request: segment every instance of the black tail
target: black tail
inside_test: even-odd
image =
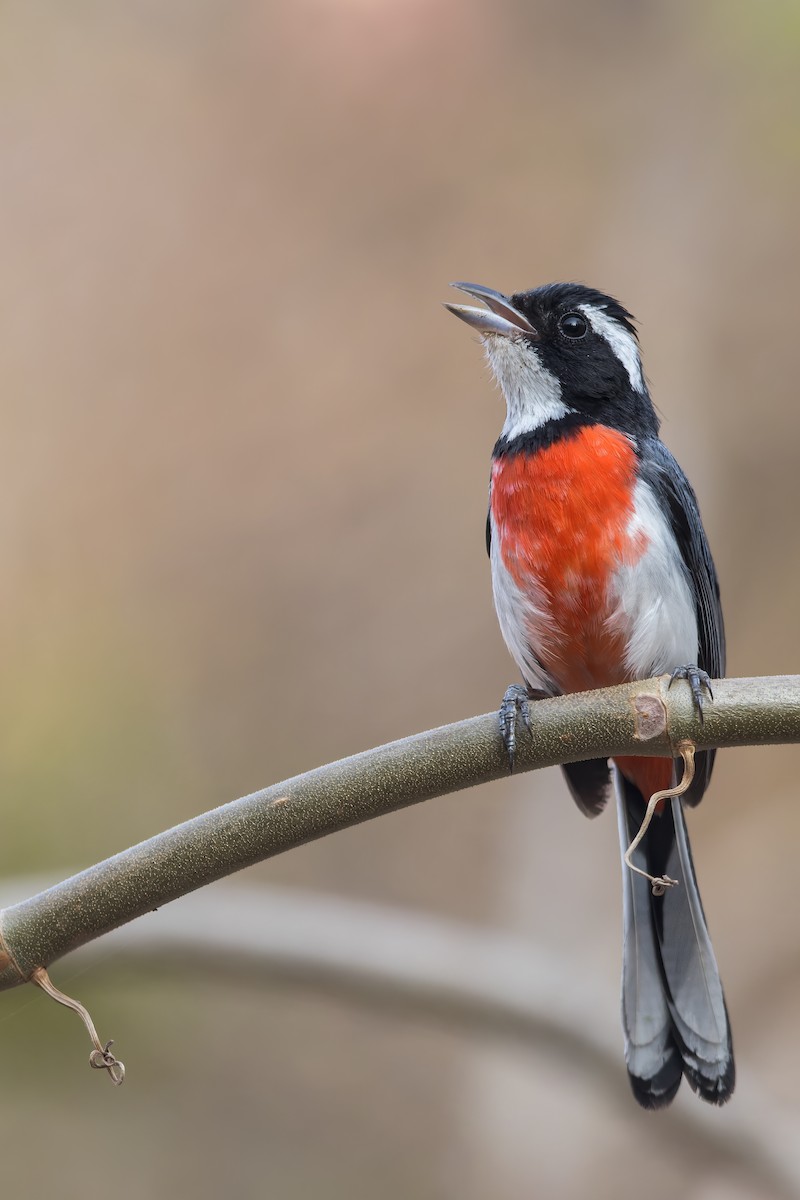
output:
[[[622,1011],[626,1061],[635,1098],[643,1107],[651,1109],[668,1105],[677,1091],[683,1074],[702,1099],[721,1105],[733,1094],[735,1071],[731,1035],[721,982],[699,895],[680,797],[671,799],[661,816],[655,819],[633,857],[635,864],[655,876],[667,874],[680,882],[661,897],[652,897],[648,880],[634,873],[623,862],[623,958]],[[620,839],[623,852],[638,831],[646,807],[640,792],[615,770]]]

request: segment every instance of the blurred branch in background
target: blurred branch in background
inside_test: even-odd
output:
[[[509,766],[493,713],[420,734],[334,763],[222,806],[158,835],[0,913],[0,990],[28,981],[34,971],[95,938],[182,895],[273,855],[377,816],[505,775]],[[701,723],[687,687],[668,687],[669,676],[537,702],[530,736],[521,739],[517,761],[519,770],[617,754],[676,755],[678,744],[688,738],[700,748],[800,741],[800,676],[715,681],[715,701]]]
[[[598,1024],[597,1011],[613,1012],[617,1000],[605,989],[523,938],[435,917],[298,890],[230,885],[184,899],[153,920],[130,925],[112,935],[112,949],[125,954],[126,964],[234,981],[278,983],[331,993],[354,1003],[397,1010],[398,1014],[460,1028],[476,1036],[497,1036],[539,1048],[578,1067],[581,1079],[598,1091],[598,1102],[629,1113],[632,1102],[613,1021]],[[793,1197],[800,1191],[800,1159],[795,1138],[786,1135],[797,1114],[774,1109],[748,1079],[726,1113],[694,1106],[689,1113],[677,1105],[663,1111],[652,1124],[653,1136],[671,1141],[682,1154],[695,1153],[743,1172],[754,1184]],[[28,893],[42,881],[21,878],[4,883],[0,903]],[[104,963],[108,942],[83,949],[79,964]],[[232,1056],[249,1053],[245,1039],[233,1043]]]

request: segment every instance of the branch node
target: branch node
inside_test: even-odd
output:
[[[635,730],[634,735],[635,739],[641,741],[650,741],[666,734],[668,729],[668,717],[667,708],[662,697],[649,692],[635,694],[630,701],[633,714]]]
[[[125,1065],[110,1051],[114,1040],[109,1040],[104,1046],[101,1042],[92,1019],[86,1008],[78,1001],[66,995],[53,984],[45,968],[37,966],[31,974],[30,980],[39,987],[52,999],[76,1012],[83,1022],[95,1047],[88,1058],[91,1068],[107,1070],[111,1080],[117,1087],[123,1083],[125,1076]]]
[[[684,794],[692,783],[695,773],[695,744],[687,739],[678,743],[677,748],[684,762],[684,770],[680,782],[672,788],[660,790],[653,794],[648,802],[644,817],[637,833],[631,842],[623,857],[626,864],[632,871],[648,879],[651,885],[651,892],[654,897],[663,896],[667,889],[678,885],[678,881],[665,875],[657,877],[634,865],[631,856],[642,840],[658,807],[666,800]]]

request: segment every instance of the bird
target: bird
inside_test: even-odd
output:
[[[502,636],[524,682],[509,687],[498,714],[512,771],[520,722],[535,722],[535,700],[666,674],[688,682],[700,716],[712,697],[711,680],[725,674],[725,641],[719,583],[693,488],[659,434],[660,422],[645,379],[635,319],[614,297],[584,284],[560,282],[509,295],[471,282],[452,285],[483,306],[446,303],[446,308],[479,333],[492,372],[505,400],[506,417],[492,455],[486,538],[495,608]],[[733,1046],[725,998],[697,884],[683,808],[701,800],[711,777],[715,751],[697,752],[695,775],[685,794],[665,800],[632,859],[639,873],[623,864],[622,1024],[626,1065],[634,1098],[646,1109],[663,1108],[674,1099],[683,1078],[703,1100],[720,1106],[730,1098],[735,1082]],[[584,815],[597,816],[615,790],[621,848],[626,852],[641,825],[649,797],[677,782],[674,759],[625,756],[566,764],[562,769],[570,792]],[[646,874],[679,886],[652,890]]]

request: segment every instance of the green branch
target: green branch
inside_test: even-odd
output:
[[[72,950],[176,898],[262,860],[315,839],[403,807],[508,775],[508,766],[495,715],[488,714],[398,741],[320,768],[217,808],[135,846],[33,897],[0,912],[0,991],[30,980],[32,973]],[[537,702],[531,737],[521,737],[516,767],[519,772],[581,759],[627,754],[673,755],[680,740],[691,739],[699,748],[800,742],[800,676],[716,681],[715,700],[702,724],[694,713],[688,688],[681,683],[668,690],[666,677]]]

